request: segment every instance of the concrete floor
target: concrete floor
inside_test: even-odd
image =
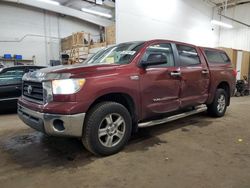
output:
[[[27,188],[52,187],[71,187],[75,188],[100,187],[164,187],[177,188],[181,187],[194,188],[250,188],[250,97],[232,98],[232,103],[227,112],[225,117],[218,119],[207,117],[206,114],[202,114],[176,121],[168,124],[140,130],[138,134],[134,136],[124,150],[117,154],[109,157],[102,158],[98,158],[89,153],[85,150],[77,139],[61,138],[50,138],[29,128],[22,123],[15,114],[5,115],[0,115],[0,188],[11,187]]]

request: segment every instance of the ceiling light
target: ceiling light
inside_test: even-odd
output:
[[[96,2],[95,0],[96,4],[101,5],[103,4],[103,0],[96,0]]]
[[[112,15],[110,14],[108,14],[97,11],[85,8],[80,9],[84,12],[85,12],[97,15],[108,18],[112,18]]]
[[[60,3],[56,1],[50,0],[38,0],[36,1],[41,1],[42,2],[51,4],[56,5],[60,5]]]
[[[233,28],[233,26],[229,24],[219,21],[215,20],[212,20],[211,22],[212,24],[221,26],[227,28]]]

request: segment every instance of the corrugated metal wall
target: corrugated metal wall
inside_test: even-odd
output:
[[[232,29],[221,29],[219,41],[219,46],[220,46],[237,49],[241,50],[250,51],[250,28],[246,26],[230,21],[226,19],[221,19],[225,22],[232,24],[235,27]],[[250,4],[243,4],[245,5],[240,5],[233,8],[228,9],[226,13],[227,16],[235,19],[250,25]],[[223,14],[225,14],[224,11]]]

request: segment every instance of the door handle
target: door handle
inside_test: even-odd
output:
[[[202,74],[209,74],[209,71],[207,70],[202,70]]]
[[[181,76],[181,72],[178,71],[174,71],[169,74],[172,76]]]

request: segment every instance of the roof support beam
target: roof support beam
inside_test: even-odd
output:
[[[250,27],[250,25],[248,24],[235,19],[221,14],[218,14],[221,16],[227,19],[235,22],[241,24],[245,26]]]
[[[227,5],[235,4],[237,2],[234,0],[228,0],[227,3]],[[222,2],[224,3],[218,3],[217,6],[222,7],[220,6],[225,6],[225,2],[227,1]]]
[[[250,3],[250,1],[248,0],[228,0],[227,3],[227,8],[229,8],[239,5],[243,4]],[[225,7],[225,3],[224,2],[222,3],[217,3],[216,5],[217,7],[221,8]]]
[[[106,27],[107,26],[114,24],[114,22],[110,20],[103,18],[87,13],[71,8],[65,6],[57,5],[50,4],[38,1],[30,0],[3,0],[1,1],[13,3],[20,4],[37,8],[46,10],[57,13],[73,17],[89,22],[94,24]]]

